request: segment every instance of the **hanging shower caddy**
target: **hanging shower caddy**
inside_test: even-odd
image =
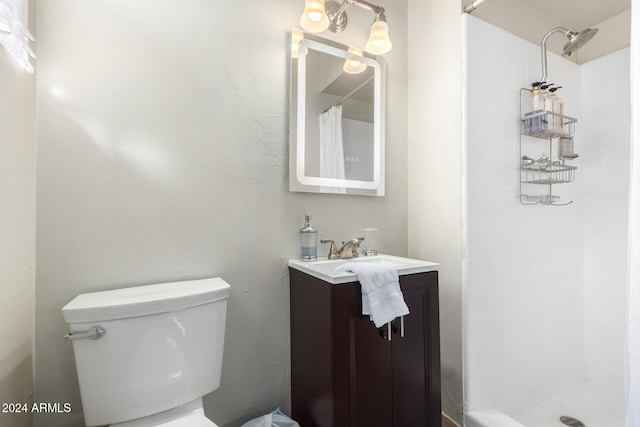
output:
[[[553,185],[575,181],[575,172],[577,167],[565,164],[565,160],[577,157],[573,150],[573,136],[577,119],[562,115],[551,111],[556,111],[555,107],[550,111],[545,107],[531,108],[532,112],[523,107],[526,97],[538,87],[547,82],[547,61],[546,42],[553,33],[563,33],[569,40],[563,48],[563,56],[569,56],[577,49],[584,45],[598,32],[598,28],[588,28],[580,32],[573,31],[563,27],[556,27],[547,32],[541,42],[541,54],[542,76],[538,82],[532,84],[531,89],[523,87],[520,91],[520,117],[521,121],[520,140],[520,203],[527,205],[539,204],[560,206],[569,204],[573,201],[560,203],[557,196],[553,195],[552,189]],[[538,160],[523,154],[523,137],[532,137],[548,141],[549,155],[543,155]],[[539,194],[534,190],[535,195],[523,191],[525,186],[529,191],[536,186],[547,186],[545,194]],[[553,149],[555,139],[558,149],[557,160],[553,160]]]
[[[559,202],[559,196],[553,195],[553,185],[574,182],[577,167],[565,164],[565,159],[578,157],[573,153],[563,156],[558,155],[557,160],[553,159],[554,145],[560,146],[562,140],[571,138],[574,133],[577,119],[545,110],[529,113],[523,107],[531,90],[523,87],[520,91],[520,149],[519,153],[520,163],[520,202],[525,205],[532,205],[537,204],[563,206],[573,202]],[[523,139],[527,137],[531,137],[548,142],[548,156],[545,154],[536,159],[523,153]],[[543,192],[533,189],[546,186]]]

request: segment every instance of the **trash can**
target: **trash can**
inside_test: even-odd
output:
[[[271,413],[249,421],[240,427],[300,427],[298,423],[287,416],[281,412],[280,407]]]

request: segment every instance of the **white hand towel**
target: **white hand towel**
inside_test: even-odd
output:
[[[347,271],[355,273],[362,287],[362,298],[363,314],[369,315],[376,327],[380,327],[393,320],[397,317],[409,314],[409,311],[400,288],[398,275],[396,269],[393,265],[383,262],[379,263],[363,262],[348,262],[338,267],[337,271]]]

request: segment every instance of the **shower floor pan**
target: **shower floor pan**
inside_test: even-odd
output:
[[[624,427],[625,423],[624,402],[623,396],[619,393],[590,383],[581,383],[563,390],[553,396],[540,405],[527,409],[512,417],[496,409],[473,411],[465,415],[465,427],[568,427],[560,421],[560,416],[570,417],[581,421],[585,427]]]

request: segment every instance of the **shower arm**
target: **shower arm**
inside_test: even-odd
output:
[[[569,37],[572,31],[564,27],[557,27],[552,29],[546,34],[542,40],[541,45],[541,52],[542,72],[542,76],[538,82],[546,82],[547,74],[547,61],[546,44],[547,40],[553,33],[558,32],[562,32],[565,36]]]

